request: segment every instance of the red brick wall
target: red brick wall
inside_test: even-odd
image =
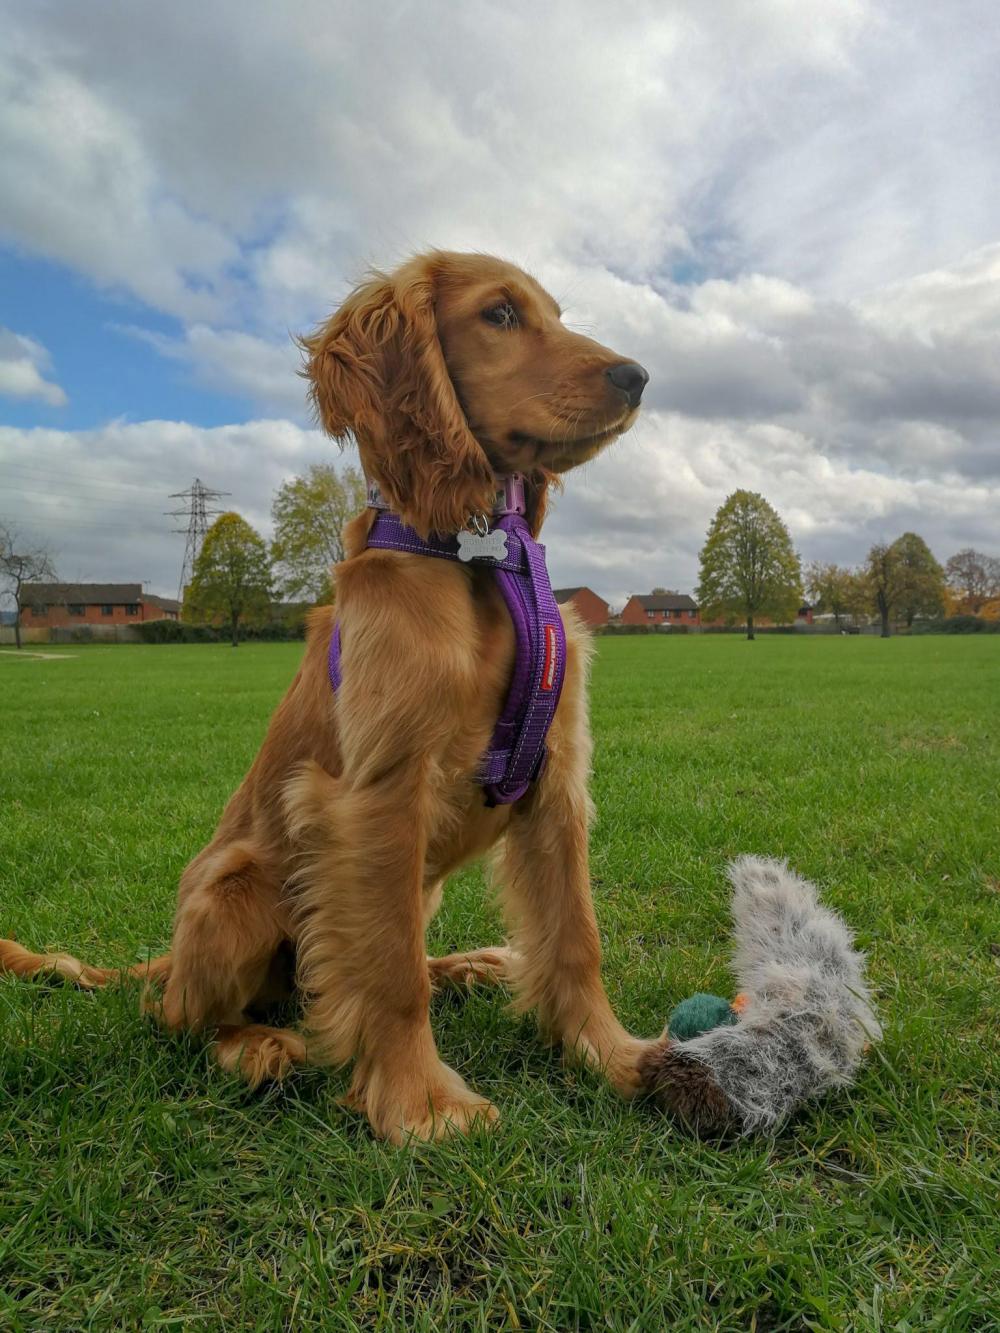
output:
[[[177,620],[177,616],[170,611],[139,601],[136,614],[127,614],[126,609],[127,604],[112,604],[112,615],[103,615],[100,603],[84,605],[84,615],[70,614],[66,604],[49,604],[44,615],[36,615],[31,606],[25,606],[22,615],[22,625],[28,627],[73,627],[97,624],[135,624],[145,621],[153,621],[167,618]]]
[[[49,604],[44,615],[38,615],[30,606],[26,607],[22,619],[23,624],[29,627],[81,626],[95,624],[130,624],[139,623],[143,618],[143,607],[140,601],[135,614],[126,614],[126,604],[113,604],[111,616],[102,614],[101,604],[85,604],[83,615],[70,614],[66,605]]]
[[[622,613],[622,623],[634,625],[658,625],[662,624],[681,625],[700,625],[700,617],[697,610],[672,611],[668,612],[658,611],[649,616],[637,597],[633,596],[626,605]]]
[[[592,628],[598,628],[606,625],[609,617],[609,606],[604,600],[587,588],[583,588],[574,594],[569,600],[585,624]]]

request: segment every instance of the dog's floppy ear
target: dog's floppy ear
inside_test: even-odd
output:
[[[366,474],[377,483],[390,507],[421,535],[454,533],[465,526],[471,514],[491,510],[495,485],[492,468],[469,428],[445,365],[436,327],[433,280],[425,265],[414,262],[394,276],[378,274],[357,289],[324,326],[300,342],[306,356],[304,373],[311,383],[310,395],[324,430],[342,442],[351,435],[357,440]]]

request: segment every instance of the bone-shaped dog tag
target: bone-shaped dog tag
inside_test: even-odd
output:
[[[484,535],[464,530],[458,533],[458,559],[465,562],[482,558],[499,561],[507,558],[507,533],[501,529],[496,529]]]

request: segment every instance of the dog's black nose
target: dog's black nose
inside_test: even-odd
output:
[[[606,374],[611,383],[625,395],[631,408],[638,407],[645,387],[649,379],[648,372],[638,363],[625,362],[614,366],[607,370]]]

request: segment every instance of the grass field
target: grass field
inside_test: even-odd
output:
[[[0,1329],[403,1329],[1000,1329],[1000,1059],[1000,639],[740,638],[603,639],[592,680],[597,819],[592,862],[609,991],[627,1025],[656,1033],[674,1000],[697,989],[728,990],[725,860],[740,851],[786,855],[849,920],[867,952],[887,1035],[854,1089],[810,1108],[776,1139],[723,1146],[689,1140],[645,1107],[621,1105],[596,1077],[568,1070],[494,991],[435,1000],[434,1023],[443,1057],[499,1106],[503,1119],[495,1134],[407,1151],[380,1145],[337,1101],[346,1075],[308,1070],[280,1090],[252,1095],[211,1066],[199,1044],[166,1040],[138,1018],[134,992],[83,993],[48,985],[0,980]],[[0,933],[104,963],[127,962],[165,947],[179,870],[208,837],[296,666],[300,646],[68,648],[54,661],[0,655]],[[434,952],[498,941],[501,927],[476,869],[453,881],[431,935]]]

